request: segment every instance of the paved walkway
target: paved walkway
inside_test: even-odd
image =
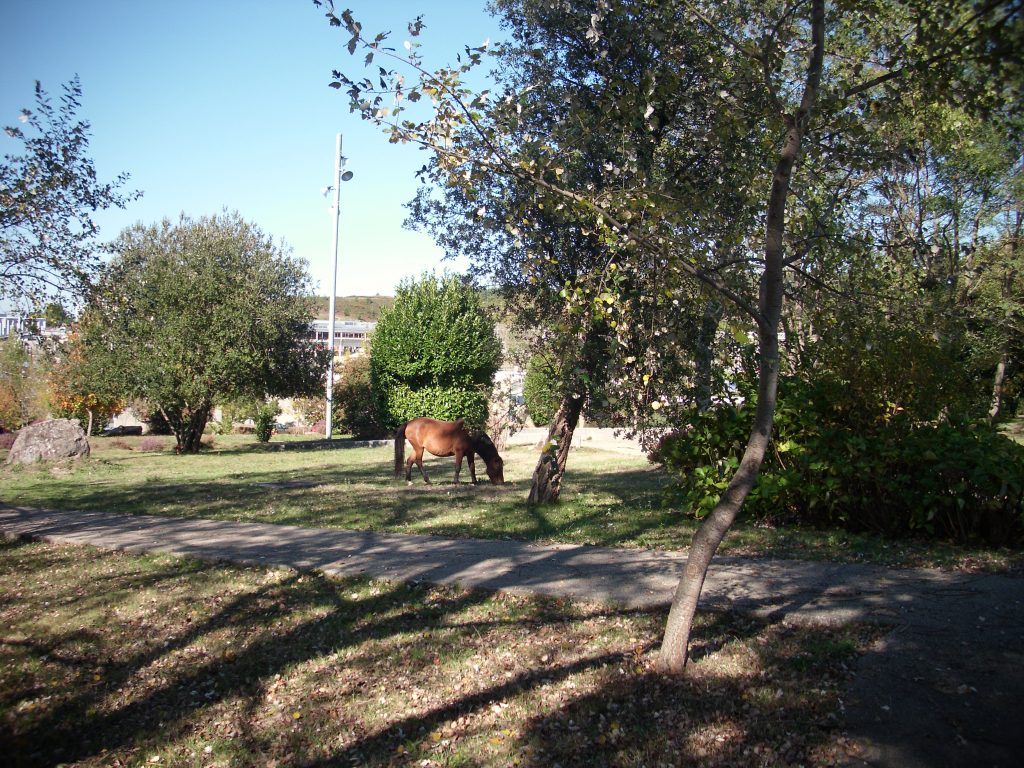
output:
[[[714,561],[702,597],[702,605],[741,611],[768,618],[821,622],[871,621],[893,626],[893,631],[861,663],[848,707],[847,730],[867,747],[850,765],[923,766],[1017,766],[1024,751],[1024,732],[1018,720],[1024,705],[1024,579],[923,570],[896,570],[853,564],[721,557]],[[29,509],[0,504],[0,533],[132,551],[157,551],[198,558],[318,570],[332,575],[357,575],[558,596],[635,607],[668,605],[685,561],[685,553],[568,545],[538,545],[508,540],[471,540],[204,520]]]

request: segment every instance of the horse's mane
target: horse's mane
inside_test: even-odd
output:
[[[472,439],[475,452],[478,453],[485,462],[489,462],[498,457],[498,452],[495,446],[489,437],[483,433],[473,434]]]

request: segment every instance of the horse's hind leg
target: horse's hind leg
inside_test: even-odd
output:
[[[417,450],[416,450],[413,457],[411,457],[411,461],[415,461],[420,470],[422,476],[426,484],[431,484],[431,482],[425,471],[423,463],[423,448],[421,447]],[[409,477],[411,483],[411,465],[410,463]]]

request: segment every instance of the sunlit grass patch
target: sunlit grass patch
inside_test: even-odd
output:
[[[246,435],[217,436],[214,450],[193,457],[137,450],[142,438],[95,439],[93,457],[82,461],[0,468],[0,497],[7,503],[43,507],[191,517],[457,537],[506,538],[534,541],[685,550],[699,523],[665,500],[666,476],[643,457],[588,447],[572,450],[560,504],[531,508],[525,503],[538,452],[529,446],[514,447],[504,452],[506,477],[510,482],[504,486],[453,484],[454,460],[429,458],[426,469],[435,483],[428,486],[416,475],[412,484],[394,478],[392,447],[315,450],[306,447],[319,444],[294,435],[262,446]],[[877,563],[905,567],[941,566],[967,570],[1009,571],[1024,566],[1024,554],[1003,549],[957,547],[940,542],[898,541],[844,531],[757,524],[740,519],[725,539],[719,553]]]

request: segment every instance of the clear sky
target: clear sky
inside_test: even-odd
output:
[[[355,178],[342,185],[338,295],[390,293],[401,278],[432,269],[461,270],[458,262],[442,262],[443,253],[427,235],[402,229],[406,202],[414,195],[415,173],[428,156],[414,147],[390,145],[384,135],[348,111],[346,94],[328,87],[333,69],[362,73],[362,60],[347,53],[348,34],[331,26],[310,0],[0,0],[0,38],[5,56],[0,73],[0,125],[15,125],[21,108],[33,106],[36,79],[56,99],[63,83],[78,74],[84,91],[80,116],[92,123],[91,153],[102,181],[109,181],[123,170],[132,175],[127,188],[143,190],[144,196],[124,209],[98,218],[103,239],[113,239],[121,229],[134,223],[236,210],[305,259],[322,296],[329,292],[332,265],[330,204],[320,191],[333,182],[335,134],[344,134],[344,153]],[[435,64],[450,62],[464,47],[500,37],[497,22],[485,12],[485,0],[341,0],[336,9],[350,8],[368,33],[393,29],[395,46],[401,48],[408,20],[424,15],[423,49]],[[0,155],[15,151],[18,145],[0,133]]]

